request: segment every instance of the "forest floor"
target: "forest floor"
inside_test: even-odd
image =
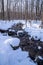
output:
[[[13,20],[9,21],[4,21],[0,20],[0,65],[23,65],[21,64],[26,65],[30,65],[28,64],[33,65],[37,65],[37,62],[40,62],[36,60],[38,59],[38,58],[42,60],[43,60],[43,27],[42,29],[40,28],[41,22],[42,21],[37,21],[37,23],[34,19],[31,23],[31,25],[29,21],[27,21],[27,26],[26,28],[25,21],[26,20],[17,20],[11,21]]]

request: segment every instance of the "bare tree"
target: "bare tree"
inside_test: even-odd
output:
[[[10,20],[9,9],[9,1],[7,0],[7,16],[8,20]]]
[[[26,26],[27,28],[27,24],[28,14],[28,0],[25,0],[25,16],[26,22]]]
[[[34,0],[31,0],[31,19],[33,19],[33,14],[34,4]]]
[[[22,18],[22,0],[21,1],[21,20]]]
[[[40,0],[37,0],[36,3],[36,20],[39,19],[40,9],[39,11]]]
[[[2,19],[2,1],[0,0],[0,19]]]
[[[2,17],[4,21],[4,0],[2,0]]]
[[[43,26],[43,0],[42,0],[41,5],[41,11],[39,12],[41,12],[42,24]]]

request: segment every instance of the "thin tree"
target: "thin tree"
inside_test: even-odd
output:
[[[4,21],[4,0],[2,0],[2,17]]]
[[[40,11],[39,10],[40,0],[37,0],[36,3],[36,20],[39,19],[39,13]]]
[[[25,0],[25,16],[26,22],[26,26],[27,28],[27,24],[28,14],[28,0]]]
[[[34,4],[34,0],[31,0],[31,19],[33,19],[33,14]]]
[[[0,0],[0,19],[2,19],[2,1]]]
[[[41,3],[41,12],[42,24],[43,26],[43,0]]]
[[[21,20],[22,18],[22,0],[21,1]]]

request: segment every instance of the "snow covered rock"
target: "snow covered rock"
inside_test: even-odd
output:
[[[17,35],[16,31],[14,29],[10,28],[8,30],[8,35],[11,36]]]
[[[37,57],[42,60],[43,60],[43,57],[39,56]]]
[[[22,37],[23,37],[28,33],[22,30],[20,30],[17,32],[17,36]]]
[[[40,33],[38,29],[33,28],[29,27],[31,28],[25,28],[25,31],[28,32],[29,36],[30,34],[31,36],[32,37],[36,40],[40,39]]]
[[[40,32],[36,30],[37,31],[32,31],[31,34],[32,37],[36,40],[40,39]]]
[[[9,44],[8,43],[13,45],[14,46],[18,46],[20,42],[20,39],[16,38],[11,38],[4,41],[5,44]]]
[[[17,32],[17,37],[19,34],[23,34],[23,32],[24,31],[20,30]]]
[[[43,48],[40,46],[38,46],[39,51],[41,49]]]
[[[26,32],[31,33],[31,28],[28,27],[24,29]]]

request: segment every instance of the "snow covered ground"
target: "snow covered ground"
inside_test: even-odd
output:
[[[4,20],[6,21],[0,20],[0,29],[5,29],[5,30],[12,26],[14,24],[16,24],[20,22],[24,24],[23,29],[26,27],[25,23],[26,25],[26,21],[24,20],[10,20],[12,21]],[[31,23],[31,27],[35,28],[39,28],[39,27],[41,23],[41,21],[37,21],[37,22],[34,20],[32,20]],[[30,27],[30,23],[28,19],[27,22],[27,27]],[[34,24],[34,22],[35,22],[35,23]]]
[[[20,43],[20,40],[18,38],[13,38],[8,36],[4,36],[0,33],[0,65],[29,65],[30,64],[30,65],[37,65],[30,58],[28,58],[28,52],[25,52],[25,51],[21,51],[21,48],[18,49],[14,51],[12,50],[12,48],[10,47],[10,44],[13,44],[14,46],[16,46],[16,44],[18,45]],[[18,43],[17,43],[18,42]]]
[[[31,28],[28,27],[24,29],[26,30],[24,31],[29,32],[27,33],[31,35],[31,37],[32,37],[36,40],[41,39],[39,40],[43,41],[43,29],[38,28],[34,28],[30,27]]]
[[[19,44],[20,42],[21,41],[17,38],[13,38],[7,35],[6,36],[2,36],[4,35],[0,33],[0,65],[38,65],[32,61],[28,56],[28,52],[22,51],[20,48],[14,51],[12,49],[10,46],[10,44],[13,44],[14,46]],[[41,41],[43,41],[43,29],[40,29],[39,26],[41,24],[37,23],[39,24],[35,23],[30,23],[32,24],[31,27],[29,22],[27,22],[27,26],[26,28],[25,21],[26,20],[17,20],[11,21],[13,20],[9,21],[4,21],[0,20],[0,29],[5,29],[5,30],[11,27],[14,23],[17,24],[18,22],[22,22],[24,25],[23,29],[36,39],[35,36],[37,36],[37,40],[39,38],[41,38]],[[36,25],[36,26],[35,27],[35,25]]]
[[[27,26],[26,28],[26,23],[25,25],[26,21],[24,20],[17,20],[5,21],[0,20],[0,29],[2,29],[6,30],[12,26],[14,24],[16,24],[20,22],[24,24],[22,28],[26,30],[25,31],[29,33],[29,34],[36,39],[35,36],[36,38],[36,35],[38,40],[40,38],[42,42],[43,40],[43,29],[39,28],[40,24],[41,26],[41,21],[37,20],[38,21],[32,20],[30,24],[29,20],[27,20]]]

